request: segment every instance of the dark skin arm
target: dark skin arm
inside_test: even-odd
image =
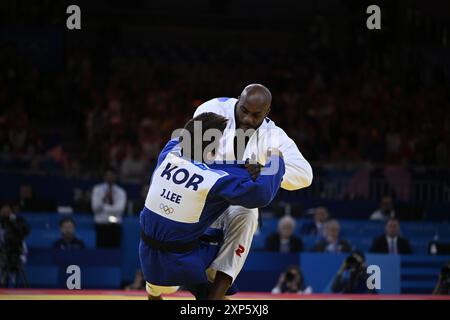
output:
[[[244,165],[245,169],[248,171],[254,181],[257,177],[258,177],[261,171],[262,165],[258,163],[254,163],[256,159],[252,158],[252,161],[247,160],[245,164]],[[282,157],[282,152],[277,149],[273,151],[273,153]],[[272,150],[268,150],[267,153],[267,158],[271,158],[270,157],[272,154]]]
[[[208,300],[223,300],[227,291],[231,285],[232,283],[232,278],[226,274],[220,271],[217,271],[216,274],[214,282],[208,295]]]
[[[253,164],[249,163],[245,163],[244,166],[247,171],[248,171],[252,178],[252,180],[256,180],[256,179],[259,175],[261,171],[262,165],[258,164],[260,163]]]

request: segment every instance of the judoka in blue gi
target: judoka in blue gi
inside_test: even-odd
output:
[[[205,164],[205,154],[207,147],[213,151],[208,154],[210,159],[214,157],[214,142],[204,141],[203,134],[212,128],[223,133],[228,120],[219,114],[207,112],[192,119],[185,125],[183,138],[176,138],[169,141],[160,154],[151,181],[144,207],[140,214],[141,236],[139,251],[141,266],[146,282],[146,288],[150,298],[160,298],[161,294],[173,293],[181,286],[189,290],[200,300],[208,297],[207,287],[208,281],[207,270],[219,250],[220,243],[213,243],[203,240],[208,233],[208,227],[231,205],[238,205],[250,208],[266,207],[274,198],[280,186],[285,169],[282,153],[275,149],[271,150],[270,160],[266,164],[260,175],[254,181],[242,164],[218,163]],[[194,133],[195,124],[201,124],[201,137],[196,137]],[[200,157],[195,151],[195,145],[201,148]],[[193,143],[186,143],[186,137],[193,137]],[[269,170],[272,164],[271,174],[263,174],[265,169]],[[232,294],[236,287],[232,286],[227,294]],[[274,172],[273,166],[276,162],[278,170]]]

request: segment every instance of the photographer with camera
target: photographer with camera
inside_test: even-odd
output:
[[[272,290],[272,294],[287,293],[308,294],[312,294],[312,289],[310,286],[306,286],[303,275],[301,271],[297,266],[293,265],[288,268],[286,272],[283,272],[280,276],[277,284]]]
[[[442,268],[439,275],[438,281],[434,290],[433,289],[433,294],[436,295],[450,295],[450,261],[448,261]]]
[[[363,253],[358,251],[353,251],[345,260],[341,266],[333,281],[331,289],[333,293],[371,293],[367,286],[367,280],[368,276],[366,272],[365,257]]]
[[[11,283],[12,287],[17,285],[17,279],[18,275],[22,275],[23,281],[26,287],[28,285],[23,265],[25,261],[25,248],[24,241],[30,232],[30,228],[24,219],[14,213],[10,205],[3,205],[0,211],[0,287],[8,287]]]

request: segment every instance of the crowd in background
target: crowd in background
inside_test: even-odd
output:
[[[35,49],[19,49],[12,43],[3,43],[0,53],[0,156],[2,168],[30,172],[58,171],[75,176],[100,176],[106,167],[115,167],[123,181],[142,182],[150,175],[152,163],[162,146],[170,137],[173,130],[181,126],[201,103],[214,97],[227,96],[237,97],[246,84],[257,81],[266,85],[273,91],[273,106],[269,116],[295,140],[305,157],[313,163],[330,163],[347,166],[373,164],[424,165],[444,168],[450,164],[450,111],[449,84],[442,66],[416,52],[406,52],[406,56],[387,46],[382,54],[353,46],[336,49],[324,44],[317,47],[261,48],[239,46],[233,42],[222,46],[199,45],[193,48],[183,44],[159,44],[143,41],[132,47],[118,44],[107,49],[82,46],[70,49],[59,67],[52,68],[35,64]]]
[[[285,253],[290,253],[306,251],[329,253],[350,253],[357,244],[352,244],[341,236],[340,231],[340,224],[338,220],[330,217],[328,210],[324,207],[318,207],[313,210],[313,217],[312,221],[303,224],[298,235],[295,234],[296,224],[295,219],[290,216],[283,216],[278,223],[278,230],[267,237],[264,250],[269,251]],[[384,216],[371,217],[371,220],[381,221],[385,221],[385,227],[384,234],[373,239],[369,252],[392,254],[411,254],[412,250],[408,239],[401,236],[399,219],[395,217],[395,212],[392,207],[383,207],[385,199],[381,200],[381,207],[374,212],[381,212]],[[305,248],[301,236],[314,236],[317,240],[312,248]]]

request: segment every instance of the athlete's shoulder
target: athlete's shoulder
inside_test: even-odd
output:
[[[211,112],[222,115],[227,117],[229,115],[230,111],[230,110],[234,110],[234,107],[238,99],[234,98],[224,97],[218,97],[220,98],[216,98],[209,100],[198,106],[194,114],[194,117],[206,112]]]
[[[268,117],[266,117],[260,127],[260,131],[267,130],[274,130],[278,132],[279,133],[283,133],[281,134],[286,135],[285,131],[280,127],[276,125],[276,123]]]
[[[169,151],[171,150],[178,145],[180,141],[179,137],[175,137],[177,138],[174,138],[168,141],[163,149],[163,150],[167,150]]]
[[[178,148],[179,150],[179,137],[169,140],[160,153],[158,157],[157,166],[159,166],[164,160],[168,154],[168,153],[173,152],[175,152]]]
[[[223,171],[220,167],[216,167],[214,163],[208,165],[205,163],[197,162],[193,160],[190,160],[191,165],[195,166],[196,167],[204,172],[210,173],[218,177],[220,177],[228,175],[228,174],[224,169]]]
[[[268,144],[278,143],[280,147],[281,146],[291,145],[292,144],[296,144],[283,129],[275,124],[271,119],[266,117],[263,122],[258,131],[261,138],[265,138],[267,142],[268,141],[272,141]]]
[[[175,152],[169,152],[167,156],[161,166],[167,166],[166,163],[173,166],[183,170],[187,170],[186,172],[199,174],[200,175],[207,179],[217,180],[224,176],[230,174],[221,168],[216,168],[213,166],[207,164],[183,157],[179,152],[173,151]]]
[[[275,128],[282,129],[278,127],[273,120],[268,117],[265,117],[265,118],[262,124],[262,128],[263,127]]]

